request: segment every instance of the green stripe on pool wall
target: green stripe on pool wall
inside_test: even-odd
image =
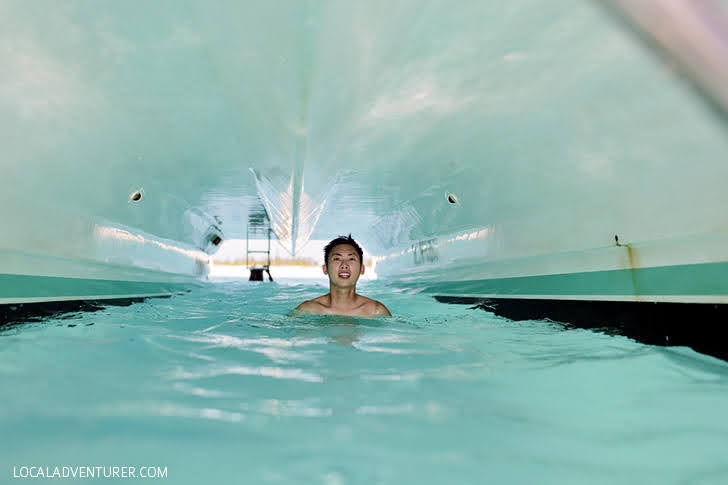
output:
[[[448,281],[426,286],[425,291],[429,293],[457,294],[549,295],[728,295],[728,262],[699,264],[588,272],[461,281]]]
[[[33,298],[74,297],[114,295],[131,295],[172,293],[189,288],[190,284],[165,282],[151,282],[111,280],[72,278],[25,275],[0,274],[0,298]]]

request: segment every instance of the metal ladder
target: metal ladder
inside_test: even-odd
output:
[[[270,271],[271,236],[272,232],[267,214],[263,211],[262,217],[260,213],[252,214],[249,216],[248,223],[246,227],[246,266],[250,271],[250,281],[263,281],[263,272],[268,273],[269,281],[273,281]],[[265,234],[267,238],[267,249],[263,250],[251,250],[249,246],[250,236],[254,235]],[[261,266],[250,266],[250,254],[266,254],[267,258],[266,263]]]

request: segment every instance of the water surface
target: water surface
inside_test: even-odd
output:
[[[575,329],[544,321],[513,322],[466,306],[439,304],[429,297],[398,292],[377,282],[366,283],[361,293],[382,300],[396,316],[377,319],[287,315],[300,302],[324,292],[315,284],[224,282],[173,297],[6,327],[0,334],[0,483],[12,480],[13,466],[140,465],[167,466],[169,483],[321,483],[325,484],[428,483],[619,483],[728,483],[728,420],[728,363],[684,348],[647,346],[622,337]]]

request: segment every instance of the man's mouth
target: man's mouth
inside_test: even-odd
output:
[[[351,275],[351,273],[347,272],[342,272],[338,273],[338,276],[343,279],[348,279]]]

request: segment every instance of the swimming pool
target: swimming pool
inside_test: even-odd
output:
[[[361,293],[382,300],[396,316],[386,319],[286,315],[292,307],[325,289],[313,283],[228,281],[204,286],[182,295],[4,327],[0,336],[0,454],[3,463],[0,482],[8,482],[24,467],[135,466],[165,467],[167,483],[323,483],[328,484],[441,483],[726,483],[727,425],[723,411],[728,405],[728,363],[684,348],[647,346],[623,337],[564,327],[548,321],[512,321],[475,308],[438,303],[428,296],[397,291],[379,281],[364,282]]]
[[[0,82],[0,132],[3,136],[0,218],[7,230],[0,231],[0,304],[167,295],[192,286],[208,273],[210,257],[224,240],[241,239],[265,219],[279,246],[295,257],[310,240],[328,240],[349,231],[374,256],[380,275],[440,296],[538,300],[700,304],[728,304],[728,216],[726,115],[728,111],[728,16],[723,2],[537,0],[432,2],[425,9],[419,1],[347,3],[319,2],[202,1],[92,5],[80,0],[37,8],[21,0],[4,0],[0,6],[0,65],[7,66]]]

